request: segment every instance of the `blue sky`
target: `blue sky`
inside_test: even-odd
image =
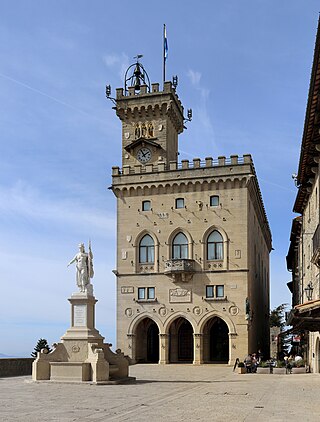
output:
[[[253,156],[273,236],[273,251],[271,255],[271,307],[291,300],[285,283],[290,279],[285,263],[296,191],[291,175],[297,171],[319,9],[318,1],[270,0],[205,0],[196,4],[192,1],[132,2],[82,1],[2,0],[0,4],[0,143],[0,260],[1,264],[0,353],[28,356],[41,336],[55,343],[70,325],[70,308],[67,299],[75,289],[74,269],[65,267],[77,250],[77,245],[91,238],[95,261],[96,326],[109,342],[115,343],[115,280],[112,270],[115,266],[115,200],[110,190],[112,165],[120,165],[121,126],[104,94],[106,82],[114,88],[123,86],[124,71],[138,53],[144,55],[143,61],[152,82],[162,82],[162,27],[166,22],[169,47],[167,79],[176,73],[179,77],[178,93],[186,109],[192,106],[194,119],[179,141],[180,159],[187,158],[249,153]]]

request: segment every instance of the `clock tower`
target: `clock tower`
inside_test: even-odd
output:
[[[164,163],[168,165],[170,161],[177,161],[178,149],[178,135],[183,131],[184,127],[183,107],[171,82],[165,82],[163,91],[159,91],[159,83],[150,84],[148,76],[142,64],[138,61],[128,68],[125,79],[125,87],[116,90],[115,109],[117,115],[122,122],[122,166],[131,166]]]
[[[269,353],[269,253],[271,249],[271,236],[251,155],[196,158],[178,161],[178,135],[183,132],[185,120],[190,120],[191,111],[184,119],[184,110],[176,92],[176,82],[165,82],[160,92],[158,83],[151,84],[138,55],[137,62],[129,67],[126,73],[124,87],[116,90],[116,98],[110,98],[111,88],[107,85],[106,94],[114,103],[114,109],[122,124],[122,166],[112,167],[112,190],[117,200],[117,230],[116,267],[113,271],[117,280],[117,346],[134,362],[183,363],[226,363],[233,366],[236,359],[258,349],[267,357]]]

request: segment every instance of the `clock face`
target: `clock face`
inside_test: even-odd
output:
[[[145,163],[149,161],[150,160],[152,156],[151,152],[149,148],[144,147],[140,149],[139,149],[137,153],[137,158],[141,163]]]

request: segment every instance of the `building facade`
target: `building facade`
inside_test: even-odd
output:
[[[320,257],[320,232],[319,193],[320,131],[320,26],[318,25],[314,55],[302,142],[298,172],[296,182],[298,190],[293,211],[300,214],[292,222],[289,251],[287,257],[287,268],[292,274],[292,280],[287,284],[292,294],[292,309],[287,320],[287,325],[292,325],[295,336],[300,339],[299,352],[303,354],[312,371],[320,373],[320,286],[319,279]]]
[[[165,82],[161,92],[158,84],[140,84],[136,77],[134,86],[117,89],[115,101],[115,111],[122,123],[122,168],[112,167],[112,190],[117,200],[117,264],[115,272],[117,280],[117,346],[136,362],[157,362],[161,363],[188,362],[196,364],[220,362],[233,364],[236,358],[243,359],[247,353],[262,350],[266,357],[269,353],[269,253],[271,249],[271,235],[251,155],[198,159],[178,161],[178,135],[183,132],[185,119],[183,107],[171,82]]]

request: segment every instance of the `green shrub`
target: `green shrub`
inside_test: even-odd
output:
[[[238,367],[241,368],[245,367],[244,362],[239,362]]]
[[[259,367],[264,368],[268,368],[270,366],[268,362],[266,361],[262,361],[259,363]]]
[[[303,360],[299,360],[294,362],[293,363],[293,367],[298,367],[296,368],[304,367],[305,365],[305,361]]]
[[[284,368],[285,366],[285,362],[283,361],[278,360],[277,363],[276,367],[280,368]]]

